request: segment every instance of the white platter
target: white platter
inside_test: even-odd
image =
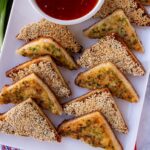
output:
[[[134,77],[128,76],[129,80],[132,82],[140,97],[140,101],[136,104],[131,104],[127,102],[120,100],[116,100],[129,128],[129,133],[126,135],[124,135],[117,133],[116,134],[124,148],[124,150],[133,150],[135,145],[139,124],[142,110],[145,96],[148,79],[150,71],[150,40],[149,42],[150,36],[150,29],[147,27],[136,27],[137,32],[144,46],[145,50],[144,54],[136,54],[144,66],[147,72],[144,77]],[[27,60],[27,58],[22,57],[16,54],[14,51],[24,43],[20,41],[17,41],[15,37],[21,27],[29,23],[37,21],[42,18],[37,12],[32,9],[28,0],[14,0],[14,2],[8,26],[0,59],[0,89],[4,84],[9,84],[12,82],[7,78],[5,76],[5,72],[9,69]],[[44,142],[40,142],[31,138],[22,137],[18,137],[9,135],[0,134],[0,144],[3,144],[19,148],[26,150],[42,150],[40,149],[47,150],[49,149],[54,150],[97,150],[79,141],[67,138],[63,139],[61,143],[52,142],[50,143]],[[69,27],[76,37],[85,48],[91,45],[97,41],[94,40],[90,40],[83,36],[82,30],[97,20],[90,20],[78,25]],[[70,81],[69,84],[72,90],[73,94],[70,99],[81,95],[87,92],[87,90],[78,87],[74,85],[74,79],[78,72],[82,71],[82,69],[75,71],[70,71],[60,68],[63,74],[67,81]],[[56,126],[63,120],[66,116],[56,118],[55,116],[50,115],[47,113],[51,119],[52,119]],[[13,105],[2,105],[0,108],[0,114],[10,109]]]

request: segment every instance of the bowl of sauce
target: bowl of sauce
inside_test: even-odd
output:
[[[67,25],[71,25],[80,23],[87,20],[96,14],[101,7],[104,1],[105,0],[30,0],[30,1],[32,5],[42,16],[50,21],[58,24]]]

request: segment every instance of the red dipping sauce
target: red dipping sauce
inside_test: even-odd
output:
[[[99,0],[36,0],[37,5],[41,8],[40,9],[48,15],[54,18],[64,20],[70,20],[77,19],[83,16],[84,16],[90,12],[96,5],[98,1]]]

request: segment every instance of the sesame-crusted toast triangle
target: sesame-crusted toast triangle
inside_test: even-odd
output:
[[[132,86],[131,84],[121,72],[113,63],[109,62],[105,63],[103,63],[89,70],[79,74],[78,75],[75,80],[76,85],[77,85],[84,88],[93,89],[97,89],[102,88],[104,87],[109,89],[112,94],[112,95],[130,102],[134,103],[138,101],[138,96],[135,90]]]
[[[73,35],[68,29],[67,26],[60,25],[50,22],[49,21],[45,19],[41,19],[40,21],[35,23],[29,24],[25,26],[21,29],[19,34],[17,35],[17,39],[27,41],[27,42],[38,38],[41,37],[45,37],[52,38],[63,47],[68,51],[73,52],[78,52],[80,51],[82,47],[81,46],[76,40]]]
[[[123,9],[123,10],[128,17],[130,21],[131,22],[136,24],[140,26],[150,26],[150,16],[147,11],[143,6],[141,3],[148,5],[150,5],[150,0],[139,0],[141,1],[137,0],[105,0],[105,1],[102,7],[95,16],[95,17],[99,17],[104,18],[109,15],[114,11],[117,9]]]
[[[78,68],[74,60],[73,59],[66,50],[51,38],[49,38],[41,37],[26,44],[18,49],[17,50],[16,52],[21,55],[27,57],[35,58],[41,56],[45,55],[49,55],[57,61],[59,65],[64,66],[69,69],[73,70]]]
[[[84,52],[78,61],[77,61],[80,66],[88,68],[91,68],[101,63],[104,63],[109,61],[115,64],[122,72],[130,74],[136,76],[142,76],[146,73],[145,72],[144,68],[140,62],[136,57],[130,50],[121,38],[115,34],[109,34],[111,35],[107,35],[101,38],[98,43],[95,44],[89,48],[84,50]]]
[[[5,104],[12,103],[17,104],[29,98],[33,98],[41,107],[48,110],[52,113],[59,115],[63,114],[62,113],[62,108],[57,99],[55,96],[44,82],[37,76],[33,73],[25,77],[13,84],[8,86],[9,85],[4,86],[1,91],[0,94],[0,104]]]
[[[13,81],[16,82],[19,80],[32,73],[34,73],[44,81],[49,87],[56,96],[61,97],[69,97],[71,93],[71,91],[63,77],[59,69],[56,65],[54,61],[52,60],[50,56],[43,56],[26,62],[15,67],[11,69],[6,72],[6,76],[12,78]]]
[[[137,51],[142,52],[144,51],[143,47],[134,28],[133,27],[130,23],[127,17],[123,11],[124,10],[119,9],[117,10],[107,17],[98,22],[90,27],[84,30],[84,34],[90,38],[100,38],[108,34],[115,33],[119,35],[122,38],[129,48],[130,48]]]
[[[74,139],[79,139],[88,144],[94,147],[99,147],[103,148],[107,150],[122,150],[122,147],[117,139],[114,134],[109,125],[105,119],[101,114],[100,112],[94,112],[84,116],[71,120],[63,122],[58,128],[58,133],[63,136],[66,137],[70,137]]]
[[[104,88],[100,89],[94,90],[88,93],[73,100],[69,102],[64,104],[63,107],[64,112],[69,115],[80,116],[96,111],[98,111],[102,113],[111,126],[113,128],[118,131],[122,133],[126,133],[128,132],[128,128],[117,105],[109,90],[107,88]]]
[[[42,111],[36,103],[30,98],[28,99],[14,107],[4,114],[2,115],[0,115],[0,132],[4,133],[5,134],[12,134],[22,136],[31,137],[41,141],[50,141],[54,140],[59,142],[60,141],[60,137],[57,132],[55,128],[51,122],[47,117]]]

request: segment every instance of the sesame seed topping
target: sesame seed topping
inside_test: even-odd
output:
[[[138,60],[134,57],[131,55],[133,55],[125,44],[120,41],[116,39],[114,35],[108,35],[110,36],[105,36],[105,37],[100,39],[98,43],[94,45],[90,48],[85,50],[83,54],[79,60],[77,61],[79,65],[83,66],[81,67],[91,68],[101,63],[104,63],[110,61],[118,66],[121,71],[131,74],[135,76],[140,76],[144,75],[145,72],[142,66]]]
[[[85,98],[78,100],[74,100],[70,102],[65,104],[64,107],[64,112],[67,114],[71,115],[80,116],[96,111],[100,111],[106,118],[113,128],[121,132],[126,133],[128,132],[128,130],[120,112],[113,98],[109,92],[108,91],[98,92],[97,91],[93,93],[89,95],[91,96],[86,96]]]

